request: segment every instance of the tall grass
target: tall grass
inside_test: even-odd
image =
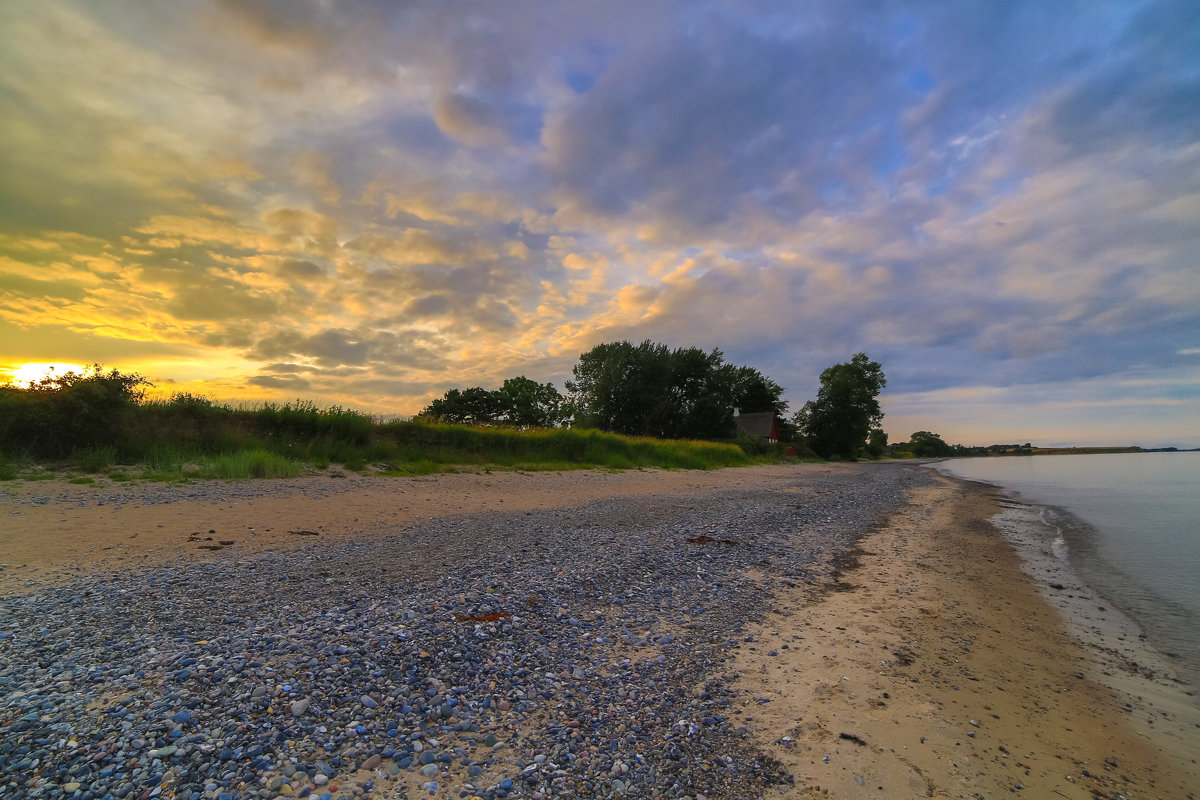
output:
[[[210,462],[205,462],[201,468],[205,477],[232,479],[295,477],[301,473],[301,464],[294,460],[266,450],[257,449],[219,455]]]
[[[20,466],[16,463],[0,455],[0,481],[4,481],[13,480],[20,477],[21,471]]]
[[[153,449],[143,461],[141,477],[149,480],[170,481],[183,481],[195,479],[236,479],[294,477],[303,473],[307,466],[301,462],[261,448],[215,453],[206,453],[195,450],[184,450],[169,445]]]
[[[204,478],[236,479],[292,476],[334,465],[395,475],[417,475],[463,469],[509,469],[636,468],[705,469],[780,461],[781,448],[753,442],[720,442],[649,439],[581,429],[521,429],[491,426],[468,426],[412,421],[377,422],[364,413],[337,407],[323,409],[304,401],[233,407],[180,393],[167,400],[143,400],[136,377],[98,371],[58,386],[35,388],[0,387],[0,454],[0,480],[28,474],[16,464],[39,462],[82,471],[171,481]],[[68,426],[62,416],[73,414],[79,418]]]

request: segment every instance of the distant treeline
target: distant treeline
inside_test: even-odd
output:
[[[1028,454],[1032,445],[994,445],[990,447],[970,447],[957,444],[948,444],[938,434],[927,431],[917,431],[912,434],[909,441],[890,444],[886,448],[889,455],[896,457],[929,458],[942,457],[961,457],[980,456],[992,454]]]
[[[948,444],[937,434],[926,431],[914,432],[909,441],[888,445],[886,451],[894,457],[972,457],[1082,454],[1104,454],[1150,452],[1135,446],[1085,447],[1039,447],[1027,442],[1023,444],[995,444],[987,446],[966,446],[959,444]]]
[[[707,352],[695,347],[673,349],[648,340],[636,345],[625,341],[598,345],[581,356],[563,395],[550,383],[540,384],[523,376],[508,379],[494,392],[480,387],[450,390],[423,409],[418,418],[454,423],[501,423],[545,427],[569,424],[573,427],[593,428],[629,435],[668,438],[725,439],[735,436],[734,411],[785,413],[788,404],[782,400],[783,387],[754,368],[727,364],[720,349]]]
[[[770,412],[776,416],[778,441],[791,444],[797,452],[828,458],[854,459],[861,454],[880,457],[887,439],[878,427],[883,415],[877,399],[886,382],[881,366],[859,352],[849,362],[828,367],[821,375],[818,396],[789,419],[782,386],[753,367],[728,364],[719,348],[708,352],[695,347],[673,349],[647,339],[638,345],[625,341],[600,344],[581,355],[561,395],[552,384],[539,384],[522,376],[508,380],[495,392],[479,387],[451,390],[425,408],[417,418],[458,423],[505,422],[514,424],[567,425],[641,436],[719,440],[737,437],[735,415]],[[742,445],[751,448],[757,443],[749,440]]]

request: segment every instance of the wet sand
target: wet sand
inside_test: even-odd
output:
[[[741,718],[764,750],[777,758],[805,789],[777,793],[783,797],[921,797],[990,798],[1013,793],[1036,798],[1191,798],[1200,784],[1200,716],[1193,698],[1165,670],[1149,673],[1129,666],[1134,654],[1144,663],[1153,658],[1127,629],[1118,650],[1092,626],[1085,642],[1039,592],[1064,576],[1043,572],[1035,579],[1022,569],[1022,558],[993,522],[1002,502],[992,489],[942,477],[937,487],[921,490],[887,528],[861,541],[858,563],[844,570],[839,588],[818,599],[799,586],[778,592],[771,615],[740,648],[734,664],[746,693]]]

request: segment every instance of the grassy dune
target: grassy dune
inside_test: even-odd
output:
[[[60,402],[52,394],[7,388],[0,396],[0,481],[64,472],[85,483],[87,475],[105,475],[115,480],[235,479],[294,476],[338,465],[347,469],[381,474],[414,475],[451,471],[499,469],[554,470],[587,468],[632,469],[636,468],[707,469],[780,461],[783,449],[751,442],[719,442],[647,439],[579,429],[535,429],[437,424],[417,421],[378,421],[363,413],[335,407],[322,409],[305,402],[235,407],[214,404],[185,394],[168,401],[131,401],[103,412],[78,414],[78,404]]]

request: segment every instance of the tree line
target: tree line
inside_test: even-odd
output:
[[[576,428],[663,439],[722,440],[736,437],[735,408],[743,413],[770,412],[776,416],[779,440],[822,458],[935,457],[1032,453],[1032,445],[994,445],[986,448],[947,444],[936,432],[915,431],[908,442],[887,443],[878,396],[887,383],[880,364],[860,353],[821,372],[818,394],[789,419],[781,385],[753,367],[729,364],[720,349],[672,348],[648,340],[636,345],[625,341],[598,345],[581,355],[563,394],[551,383],[539,383],[524,376],[507,379],[498,389],[451,389],[424,408],[414,421],[504,425],[520,428]],[[88,371],[48,377],[24,388],[0,384],[0,452],[62,456],[81,450],[125,452],[134,438],[167,425],[174,439],[198,438],[212,448],[234,444],[225,440],[235,428],[269,441],[335,441],[362,448],[379,432],[368,415],[336,407],[322,411],[311,403],[265,404],[255,409],[233,409],[187,394],[177,394],[168,401],[145,402],[146,378],[94,366]]]
[[[146,400],[147,379],[94,365],[89,371],[50,376],[26,386],[0,385],[0,463],[6,455],[62,457],[81,452],[95,459],[130,458],[170,443],[215,451],[254,445],[313,459],[315,463],[395,460],[397,454],[379,444],[380,438],[413,443],[434,429],[420,424],[431,421],[543,429],[590,429],[661,439],[721,440],[735,438],[734,410],[776,414],[779,440],[822,458],[935,457],[1033,453],[1032,444],[971,447],[947,444],[936,432],[915,431],[908,442],[890,443],[879,425],[883,416],[877,397],[887,382],[880,365],[861,353],[822,372],[817,396],[788,419],[782,386],[755,368],[727,363],[719,349],[706,352],[694,347],[673,349],[647,340],[637,345],[626,342],[600,344],[581,355],[562,394],[550,383],[539,383],[524,376],[507,379],[498,389],[452,389],[428,405],[404,431],[340,406],[322,410],[305,401],[234,408],[181,392],[166,400]],[[737,442],[750,456],[766,452],[748,439]],[[400,454],[409,461],[422,455],[411,447]]]
[[[624,434],[662,438],[719,439],[735,437],[734,413],[772,412],[779,418],[780,439],[802,445],[821,458],[856,458],[864,447],[878,458],[887,440],[879,426],[883,416],[877,397],[887,384],[881,365],[859,352],[846,363],[833,365],[821,373],[819,395],[788,419],[783,386],[754,367],[729,364],[719,348],[708,352],[696,347],[674,348],[647,339],[638,345],[625,341],[600,344],[581,355],[562,394],[550,383],[541,384],[523,376],[507,379],[499,389],[489,391],[481,387],[450,390],[423,409],[417,418],[454,423],[504,423],[525,426],[569,425]]]
[[[451,423],[504,423],[525,426],[553,426],[567,424],[637,436],[706,439],[730,437],[735,408],[747,413],[768,411],[783,415],[789,405],[782,399],[783,387],[752,367],[728,364],[719,348],[708,352],[695,347],[673,349],[648,340],[636,345],[626,341],[598,345],[580,356],[562,395],[551,383],[539,383],[523,376],[507,379],[499,389],[490,391],[480,387],[450,390],[422,410],[417,417]]]

